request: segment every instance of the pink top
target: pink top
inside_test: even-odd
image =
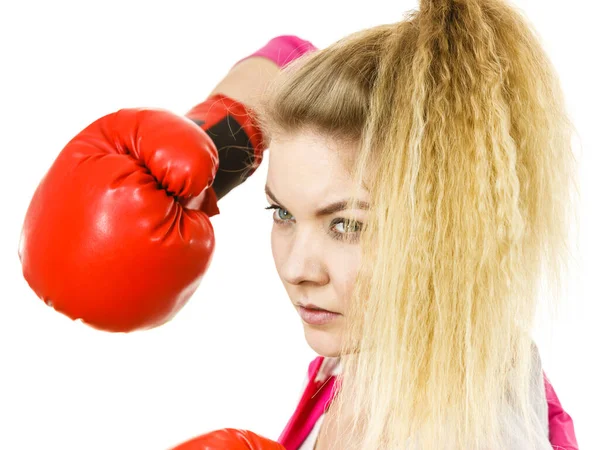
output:
[[[288,450],[298,450],[302,445],[328,407],[335,394],[334,385],[336,378],[335,372],[338,367],[337,362],[338,358],[326,358],[318,355],[309,365],[308,372],[308,381],[303,394],[295,411],[277,441]],[[548,410],[549,440],[553,448],[557,450],[579,450],[574,430],[573,421],[567,412],[563,409],[557,396],[545,373],[543,373]]]
[[[266,58],[271,60],[277,64],[279,68],[283,67],[304,54],[318,49],[312,43],[293,35],[282,35],[271,39],[266,45],[249,55],[236,62],[235,65],[244,60],[251,57],[258,56]]]
[[[325,370],[320,370],[325,360],[328,362],[335,358],[326,358],[319,356],[309,364],[308,373],[308,381],[303,394],[296,409],[287,425],[278,440],[287,450],[298,450],[310,433],[318,420],[325,412],[334,395],[334,383],[336,376]]]
[[[544,377],[546,396],[548,403],[549,429],[549,439],[553,447],[558,450],[578,450],[578,446],[575,434],[573,422],[572,418],[563,408],[549,380],[544,371]]]

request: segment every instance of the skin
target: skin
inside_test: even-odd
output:
[[[317,306],[340,314],[331,322],[321,325],[311,325],[302,320],[306,341],[313,350],[322,356],[340,356],[341,336],[346,319],[344,315],[353,284],[358,272],[361,258],[359,245],[360,231],[366,219],[367,211],[359,209],[348,209],[321,216],[316,215],[318,210],[338,201],[346,199],[352,192],[351,176],[346,169],[349,157],[355,149],[339,143],[308,130],[295,134],[275,137],[271,143],[266,187],[272,192],[273,197],[267,193],[266,198],[270,205],[274,205],[271,238],[272,253],[277,271],[293,305],[311,303]],[[364,188],[360,193],[360,201],[369,202],[368,192]],[[359,222],[352,227],[347,221],[352,219]],[[335,223],[344,218],[347,223]]]
[[[293,306],[298,302],[309,303],[342,314],[333,322],[321,326],[310,325],[302,321],[307,342],[314,351],[323,356],[339,356],[341,344],[341,332],[345,320],[344,313],[353,281],[356,277],[360,261],[359,245],[351,239],[361,235],[341,223],[331,223],[340,218],[354,219],[364,224],[366,211],[348,210],[317,218],[314,211],[346,197],[351,187],[347,168],[355,149],[350,145],[342,145],[304,129],[303,132],[292,136],[280,136],[266,145],[270,152],[267,184],[277,199],[267,196],[268,203],[283,208],[273,210],[274,221],[271,236],[272,252],[277,270]],[[221,93],[244,103],[252,108],[257,102],[279,70],[275,63],[263,57],[251,57],[233,67],[208,96]],[[333,443],[339,431],[332,419],[341,416],[341,423],[346,423],[354,414],[331,409],[325,415],[316,445],[317,450],[339,450]],[[335,231],[348,234],[345,240],[335,240]],[[368,201],[368,192],[363,190],[361,199]],[[283,222],[278,223],[274,220],[280,218]]]
[[[280,70],[276,63],[267,58],[255,56],[235,64],[228,73],[217,85],[210,93],[209,97],[216,94],[223,94],[240,102],[251,108],[256,106],[264,95],[269,85]],[[268,147],[269,143],[267,135],[265,143]]]
[[[351,191],[351,182],[347,168],[357,148],[347,143],[342,144],[306,129],[295,135],[280,136],[266,144],[270,154],[267,182],[276,198],[267,197],[268,204],[282,207],[273,211],[274,221],[271,236],[272,253],[278,273],[293,305],[311,303],[319,307],[342,314],[332,322],[324,325],[311,325],[302,321],[307,342],[319,354],[325,356],[336,356],[340,355],[341,331],[345,321],[344,313],[352,285],[357,273],[360,260],[359,245],[351,239],[360,237],[360,224],[353,228],[343,223],[331,223],[337,219],[354,219],[364,224],[367,211],[347,210],[317,218],[315,211],[336,201],[345,199]],[[269,85],[280,70],[273,61],[262,57],[251,57],[231,67],[229,72],[208,95],[222,93],[243,103],[252,108],[259,102]],[[368,192],[363,189],[361,200],[368,201]],[[336,239],[336,231],[347,237],[341,240]]]

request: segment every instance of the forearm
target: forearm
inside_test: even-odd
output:
[[[291,35],[283,35],[272,39],[263,47],[233,64],[226,76],[215,86],[206,100],[189,111],[186,116],[191,119],[209,135],[218,151],[219,157],[219,168],[212,187],[216,200],[220,199],[254,173],[262,161],[263,152],[269,145],[268,138],[250,113],[255,111],[262,100],[270,84],[284,66],[305,53],[317,49],[310,42]]]
[[[258,50],[235,63],[228,73],[213,90],[210,95],[222,94],[242,103],[253,110],[264,96],[270,83],[282,68],[303,55],[318,50],[311,42],[294,35],[282,35],[274,38]]]
[[[245,104],[251,109],[255,107],[265,93],[268,85],[278,73],[280,69],[274,61],[260,56],[253,56],[234,65],[228,73],[217,85],[209,95],[222,94],[232,98]]]

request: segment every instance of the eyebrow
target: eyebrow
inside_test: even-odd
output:
[[[345,199],[340,201],[335,202],[325,207],[320,209],[316,212],[316,216],[319,217],[330,215],[334,213],[348,209],[349,203],[350,203],[349,199]],[[265,185],[265,193],[270,197],[278,204],[285,209],[289,211],[275,196],[272,192],[268,185]],[[369,203],[364,201],[358,201],[357,206],[359,209],[366,210],[370,207]]]

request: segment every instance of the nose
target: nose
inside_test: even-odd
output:
[[[281,267],[281,276],[288,283],[296,285],[303,283],[313,283],[317,285],[323,285],[329,282],[328,272],[326,266],[324,258],[324,246],[322,242],[315,234],[305,230],[307,232],[296,232],[289,246],[289,251]]]

